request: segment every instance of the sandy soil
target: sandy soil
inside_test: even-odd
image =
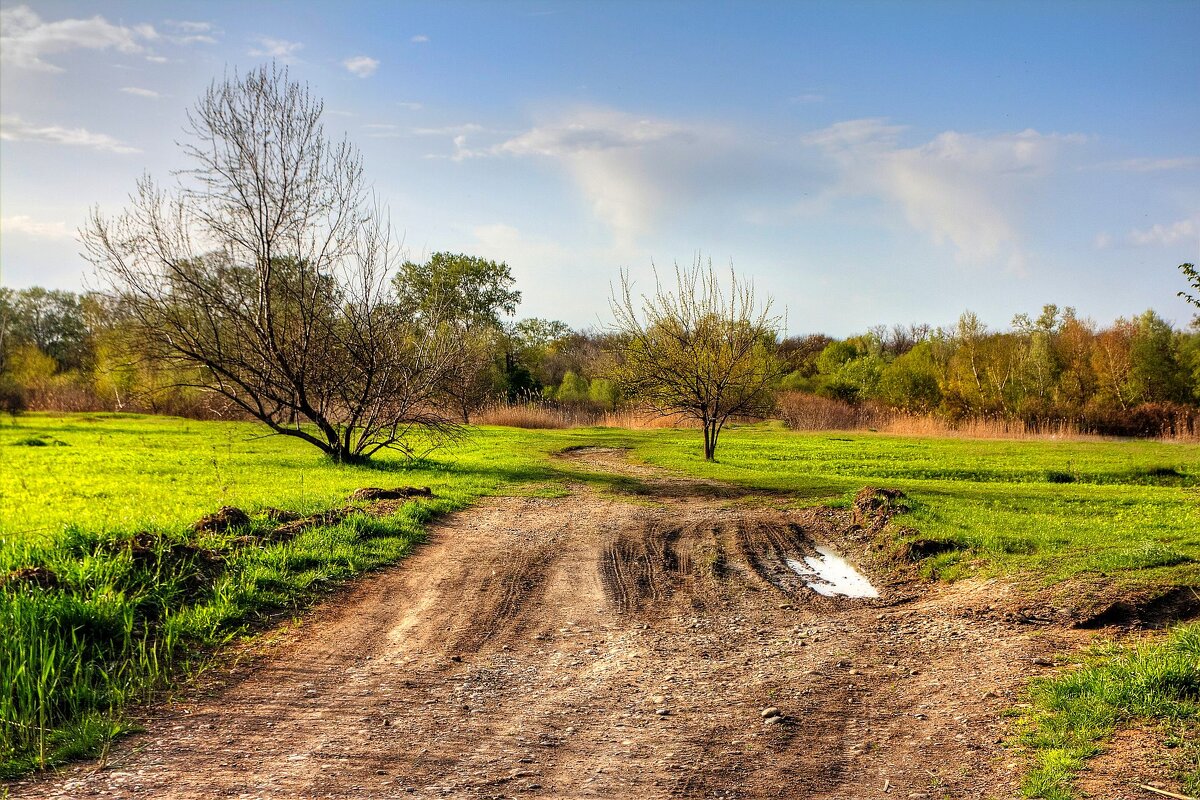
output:
[[[414,556],[328,600],[265,654],[225,674],[221,685],[155,711],[146,733],[118,743],[104,765],[81,764],[9,787],[17,797],[294,797],[813,798],[1000,798],[1016,796],[1017,759],[999,743],[1007,727],[1002,715],[1031,676],[1046,672],[1052,654],[1081,644],[1089,634],[1053,626],[1022,625],[1003,612],[1003,585],[883,583],[879,600],[824,599],[804,587],[782,561],[819,543],[841,545],[832,512],[787,511],[719,485],[676,479],[628,465],[619,451],[587,450],[570,454],[580,467],[624,474],[639,482],[634,494],[601,493],[579,486],[561,499],[502,498],[444,519]],[[1105,797],[1135,796],[1131,785],[1156,776],[1122,774],[1089,789]],[[766,724],[761,712],[774,705],[782,719]]]

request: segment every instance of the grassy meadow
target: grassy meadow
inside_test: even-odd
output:
[[[0,776],[10,776],[93,750],[127,726],[121,710],[205,662],[215,647],[297,609],[355,574],[398,560],[419,540],[429,519],[494,493],[560,493],[566,481],[585,481],[602,490],[629,489],[629,481],[582,473],[551,456],[570,445],[631,447],[631,458],[674,470],[781,494],[777,502],[844,504],[863,485],[903,488],[914,510],[902,520],[924,538],[946,540],[955,546],[924,564],[929,575],[951,580],[973,575],[1006,577],[1037,587],[1078,579],[1102,579],[1133,590],[1155,585],[1196,585],[1200,566],[1200,444],[1141,441],[1020,441],[919,438],[867,433],[794,433],[772,424],[736,428],[725,433],[714,464],[703,462],[698,431],[609,429],[531,430],[482,426],[458,444],[412,463],[384,453],[368,466],[336,466],[307,444],[283,437],[264,437],[258,425],[110,414],[31,415],[0,425],[0,581],[0,609],[0,685],[13,688],[0,696]],[[277,542],[266,514],[271,507],[307,514],[342,507],[357,487],[430,486],[435,497],[406,504],[392,517],[355,516]],[[227,504],[251,513],[249,530],[194,534],[191,523]]]

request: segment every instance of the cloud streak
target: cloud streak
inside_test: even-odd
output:
[[[7,141],[18,141],[41,142],[88,148],[99,151],[123,154],[138,153],[139,149],[126,144],[106,134],[92,132],[82,128],[71,128],[55,125],[46,125],[40,126],[29,123],[16,116],[0,117],[0,139]]]
[[[952,247],[959,262],[982,263],[1000,262],[1016,272],[1024,271],[1025,257],[1015,216],[1019,198],[1029,185],[1050,173],[1062,149],[1086,141],[1081,135],[1043,134],[1031,129],[1013,133],[983,135],[946,131],[917,147],[904,147],[899,142],[906,129],[879,119],[863,119],[841,122],[807,136],[804,143],[824,153],[838,169],[841,178],[836,190],[845,194],[874,197],[900,212],[907,223],[937,246]]]
[[[260,36],[253,39],[257,46],[252,48],[248,52],[249,56],[272,58],[286,61],[294,57],[297,52],[304,47],[303,43],[284,40],[266,36]]]
[[[1128,243],[1135,246],[1170,246],[1184,242],[1200,242],[1200,214],[1196,217],[1190,218],[1166,224],[1157,224],[1145,229],[1132,229],[1127,236]]]
[[[123,87],[120,91],[124,93],[149,99],[161,99],[162,95],[158,92],[153,90],[137,87]]]
[[[64,72],[63,68],[47,60],[48,56],[58,55],[77,50],[115,50],[122,53],[133,54],[145,52],[144,43],[158,39],[159,35],[151,25],[141,25],[130,27],[109,23],[104,17],[96,16],[86,19],[66,19],[47,23],[26,4],[0,11],[0,60],[9,65],[33,71],[52,72]]]
[[[73,233],[67,227],[66,223],[60,221],[50,222],[39,222],[26,215],[17,215],[0,218],[0,231],[27,235],[35,238],[50,239],[67,239],[72,237]]]
[[[718,188],[721,182],[713,173],[724,163],[745,162],[747,154],[736,152],[737,144],[731,135],[716,127],[634,115],[614,109],[589,107],[576,109],[501,142],[480,149],[468,146],[469,129],[454,133],[455,160],[489,157],[525,158],[542,160],[565,170],[596,217],[611,230],[618,248],[630,248],[669,213]]]

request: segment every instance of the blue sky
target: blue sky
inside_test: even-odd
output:
[[[187,109],[212,79],[274,59],[326,100],[326,128],[362,149],[368,175],[415,259],[436,249],[467,252],[508,262],[526,298],[518,313],[592,327],[606,321],[609,287],[623,267],[645,288],[652,269],[703,256],[746,275],[787,314],[789,332],[849,335],[880,323],[950,323],[969,308],[995,328],[1053,301],[1104,323],[1151,308],[1183,327],[1193,315],[1174,293],[1184,285],[1175,265],[1200,257],[1200,2],[819,3],[503,2],[374,3],[206,2],[0,2],[0,282],[79,289],[91,280],[74,234],[93,205],[116,213],[143,171],[162,178],[187,164],[178,148]]]

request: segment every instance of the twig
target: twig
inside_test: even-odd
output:
[[[1160,789],[1144,784],[1138,784],[1139,788],[1163,796],[1176,799],[1174,800],[1198,800],[1197,798]]]

